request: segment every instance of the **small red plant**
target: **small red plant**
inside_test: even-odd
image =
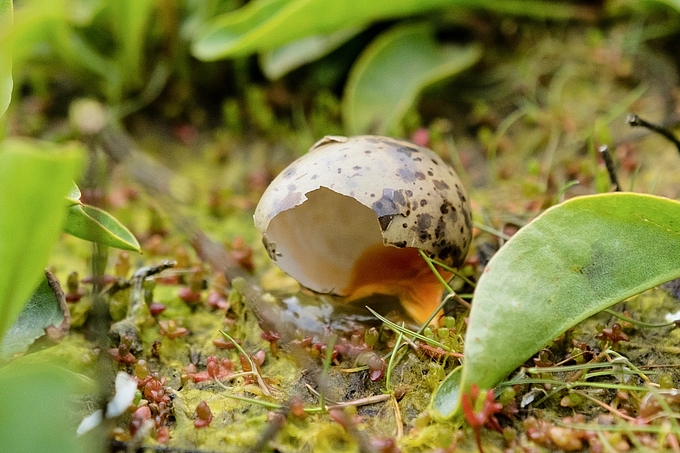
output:
[[[195,305],[201,302],[203,286],[204,284],[205,270],[200,267],[194,267],[188,277],[188,287],[181,287],[178,292],[178,297],[186,303],[190,305]]]
[[[162,313],[167,309],[166,305],[163,304],[158,302],[153,302],[149,304],[149,310],[152,316],[155,317],[159,316]]]
[[[121,339],[120,345],[116,348],[109,349],[109,353],[112,358],[116,361],[122,363],[135,363],[136,359],[130,350],[131,339],[126,337]]]
[[[214,289],[209,292],[206,300],[209,306],[214,309],[219,310],[228,311],[231,306],[228,300],[225,296],[222,291],[214,290]]]
[[[195,382],[200,382],[213,379],[223,379],[230,375],[233,369],[233,364],[230,360],[225,358],[220,361],[214,356],[211,356],[207,358],[206,370],[201,372],[197,372],[195,365],[191,364],[186,367],[187,376]]]
[[[232,243],[230,253],[231,256],[241,267],[249,272],[254,272],[253,253],[253,249],[247,245],[242,237],[236,237]]]
[[[629,341],[629,337],[622,331],[622,326],[618,323],[614,323],[611,328],[607,328],[603,329],[601,333],[596,336],[597,339],[604,341],[611,341],[615,347],[619,342],[625,342]]]
[[[473,384],[469,392],[462,395],[461,402],[465,418],[474,430],[475,438],[480,453],[483,453],[481,438],[481,428],[486,425],[502,433],[502,429],[499,424],[494,414],[500,412],[503,408],[502,404],[495,402],[493,391],[487,391],[481,408],[478,413],[475,410],[479,405],[480,390],[477,384]]]
[[[209,426],[213,418],[213,415],[208,405],[205,401],[201,401],[198,405],[196,409],[196,418],[194,421],[194,426],[199,429]]]
[[[166,321],[159,321],[158,323],[161,334],[166,337],[170,339],[175,339],[186,335],[190,332],[185,328],[179,325],[177,321],[173,320],[168,320]]]
[[[147,406],[141,406],[135,410],[135,411],[132,415],[131,420],[129,425],[130,435],[135,436],[140,429],[146,424],[147,420],[151,420],[151,409]]]

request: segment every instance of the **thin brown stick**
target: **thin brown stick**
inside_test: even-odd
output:
[[[391,399],[395,414],[396,431],[396,439],[398,440],[403,437],[403,420],[396,397],[392,391],[389,395]]]

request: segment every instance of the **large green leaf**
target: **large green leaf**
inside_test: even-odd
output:
[[[313,61],[327,54],[334,50],[361,31],[362,29],[358,27],[352,28],[344,28],[330,34],[324,35],[316,35],[303,38],[277,48],[266,52],[261,55],[260,64],[263,72],[269,80],[276,80],[291,71],[305,64]]]
[[[344,93],[342,109],[344,124],[351,134],[370,133],[384,134],[394,127],[412,105],[421,91],[431,84],[459,73],[474,64],[481,56],[481,49],[474,45],[462,46],[440,45],[435,38],[435,31],[431,24],[424,23],[397,27],[383,34],[368,46],[353,67]]]
[[[73,396],[80,382],[74,374],[52,364],[21,363],[20,367],[11,365],[0,369],[0,441],[0,452],[23,453],[45,452],[58,453],[99,452],[104,450],[94,443],[86,446],[82,439],[76,439],[77,418],[73,406]]]
[[[107,245],[116,248],[140,252],[140,246],[137,240],[133,234],[113,216],[107,212],[92,206],[86,205],[76,205],[68,208],[68,213],[64,227],[64,231],[74,236],[82,239]]]
[[[5,34],[5,30],[7,30],[11,27],[13,11],[12,6],[12,0],[0,0],[0,116],[3,115],[9,104],[13,87],[11,59],[11,55]]]
[[[91,78],[91,83],[100,85],[110,102],[119,103],[126,92],[139,88],[143,81],[144,53],[147,49],[142,45],[148,29],[152,6],[151,0],[133,2],[126,0],[117,1],[107,0],[79,2],[74,9],[74,2],[67,0],[34,0],[24,3],[14,16],[14,26],[7,43],[13,51],[14,65],[19,67],[26,61],[36,57],[42,62],[60,62],[76,75],[97,74],[98,78]],[[111,24],[114,31],[113,41],[103,53],[95,38],[102,30],[92,33],[87,27],[102,27],[91,22],[95,19]]]
[[[576,5],[538,0],[506,0],[501,2],[494,0],[271,0],[256,0],[235,11],[220,15],[203,25],[196,35],[192,49],[195,56],[204,60],[213,60],[222,58],[240,56],[271,49],[305,37],[330,33],[343,28],[364,26],[375,20],[402,17],[444,7],[465,7],[487,9],[493,12],[541,18],[565,19],[579,16],[582,10]]]
[[[476,287],[465,343],[465,358],[461,376],[452,375],[434,396],[433,405],[442,416],[452,416],[459,409],[449,401],[458,401],[460,393],[468,391],[475,382],[482,389],[491,388],[551,341],[576,324],[609,306],[664,282],[680,277],[680,202],[654,196],[630,193],[610,193],[572,199],[548,210],[520,231],[490,260]],[[454,385],[460,377],[460,386]]]
[[[662,3],[674,8],[680,12],[680,0],[652,0],[654,1],[649,1],[646,3]]]
[[[324,0],[256,0],[235,11],[221,15],[206,24],[199,32],[193,46],[193,53],[200,59],[209,60],[242,55],[275,48],[292,41],[309,36],[329,33],[341,28],[357,27],[379,18],[403,16],[451,4],[451,0],[377,0],[373,1],[353,0],[334,1]]]
[[[32,292],[39,282],[53,245],[58,238],[66,214],[64,199],[80,169],[84,152],[79,145],[58,146],[39,142],[13,139],[0,142],[0,339],[14,322]]]
[[[46,275],[30,297],[16,321],[8,330],[0,343],[0,359],[6,359],[15,354],[26,351],[35,340],[45,335],[45,329],[51,326],[58,327],[64,322],[64,312],[61,305],[65,304],[63,291],[58,286],[58,281],[51,275],[51,282]]]

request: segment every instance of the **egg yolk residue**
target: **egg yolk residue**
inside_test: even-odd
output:
[[[349,285],[343,291],[350,301],[357,300],[375,294],[394,296],[399,299],[405,311],[417,322],[424,323],[436,308],[440,305],[445,288],[420,255],[417,248],[398,248],[390,246],[376,245],[365,250],[353,267]],[[451,278],[452,273],[439,271],[445,281]]]

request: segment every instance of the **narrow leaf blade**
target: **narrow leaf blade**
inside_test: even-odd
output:
[[[68,213],[64,227],[64,231],[76,237],[93,242],[101,243],[115,248],[140,252],[140,246],[137,240],[130,231],[109,213],[95,207],[87,205],[76,205],[68,208]]]

